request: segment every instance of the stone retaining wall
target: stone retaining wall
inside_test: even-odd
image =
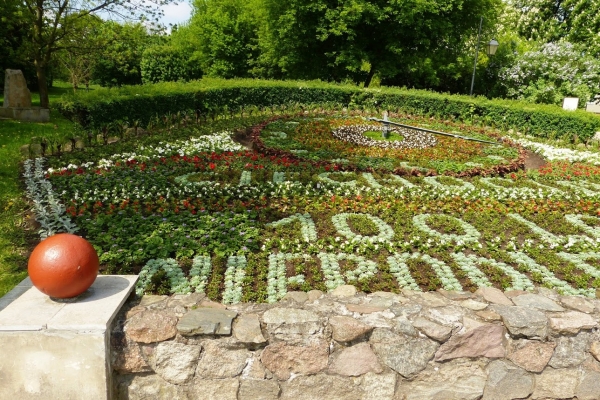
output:
[[[541,287],[536,293],[514,291],[505,293],[493,288],[480,289],[477,293],[445,292],[359,293],[351,286],[343,286],[326,295],[318,291],[288,293],[285,299],[275,304],[239,304],[226,307],[208,300],[202,295],[148,296],[130,302],[123,310],[112,332],[112,355],[117,399],[240,399],[374,399],[600,399],[600,300],[563,296]]]

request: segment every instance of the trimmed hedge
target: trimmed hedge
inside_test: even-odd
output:
[[[575,134],[579,140],[585,141],[591,138],[600,128],[600,117],[594,114],[580,110],[574,111],[566,111],[559,107],[551,105],[543,105],[511,100],[490,100],[480,97],[475,98],[457,95],[447,95],[425,91],[403,90],[389,88],[367,95],[368,103],[387,109],[400,110],[409,114],[428,115],[444,119],[449,118],[492,126],[499,127],[506,130],[513,129],[517,131],[542,137],[574,139]]]
[[[466,96],[448,95],[425,91],[393,88],[371,89],[361,89],[355,86],[319,82],[204,79],[187,83],[171,82],[109,89],[105,88],[89,92],[81,92],[63,98],[57,105],[60,113],[87,128],[96,129],[118,120],[139,121],[146,125],[154,116],[193,110],[205,115],[225,112],[277,106],[328,104],[339,108],[346,107],[371,110],[378,113],[383,110],[391,110],[418,115],[434,116],[443,119],[451,119],[500,127],[544,137],[560,137],[585,141],[592,137],[600,128],[600,117],[584,111],[564,111],[560,107],[505,100],[491,100]]]
[[[64,97],[57,105],[60,112],[68,118],[87,128],[98,128],[116,120],[139,120],[143,125],[157,115],[162,115],[197,109],[201,114],[219,113],[228,110],[236,111],[253,107],[268,107],[284,105],[304,105],[330,103],[335,104],[348,104],[353,94],[359,90],[355,87],[330,85],[319,82],[282,82],[272,81],[204,79],[187,83],[177,82],[167,82],[110,89],[104,88],[95,91]]]

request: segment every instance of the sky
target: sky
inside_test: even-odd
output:
[[[190,18],[192,10],[191,6],[189,2],[185,0],[180,0],[177,5],[171,4],[161,7],[164,12],[164,17],[159,21],[167,27],[171,24],[180,24],[186,22]]]

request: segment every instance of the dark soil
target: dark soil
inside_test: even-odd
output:
[[[531,151],[527,150],[526,151],[526,156],[524,162],[526,171],[527,170],[534,169],[538,169],[546,165],[547,161],[539,155]]]
[[[249,126],[249,128],[238,130],[234,133],[234,135],[232,139],[236,142],[242,145],[248,149],[251,150],[253,149],[253,142],[251,137],[252,133],[252,130]]]

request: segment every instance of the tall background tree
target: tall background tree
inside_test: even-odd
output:
[[[104,21],[98,32],[98,38],[102,44],[101,48],[94,52],[95,56],[95,65],[93,70],[92,77],[95,82],[108,87],[127,85],[142,84],[142,60],[144,52],[150,46],[162,43],[166,40],[162,35],[151,35],[142,23],[119,23],[112,21]]]
[[[253,60],[258,56],[257,39],[260,22],[258,16],[260,12],[260,3],[256,0],[195,0],[193,4],[194,10],[190,23],[172,34],[173,45],[181,47],[206,75],[227,78],[250,76],[250,71]]]
[[[26,17],[22,3],[18,0],[2,0],[0,3],[0,87],[3,87],[4,81],[4,69],[22,69],[30,84],[35,75],[33,66],[28,63],[27,58],[24,53],[24,46],[31,38],[31,27]]]
[[[29,53],[35,67],[40,97],[40,103],[42,107],[49,107],[47,76],[47,69],[50,64],[55,53],[68,47],[73,43],[68,40],[70,35],[76,35],[81,25],[79,20],[88,16],[101,13],[105,16],[111,16],[118,18],[144,20],[148,20],[158,17],[162,11],[157,7],[173,0],[22,0],[23,16],[31,28],[31,43]]]
[[[460,58],[473,45],[480,17],[484,16],[486,29],[493,27],[501,10],[502,0],[357,0],[341,2],[332,0],[255,0],[251,1],[231,0],[196,0],[193,16],[188,26],[178,31],[178,35],[187,34],[196,44],[194,50],[203,70],[209,75],[227,77],[252,75],[259,77],[286,79],[321,79],[331,81],[351,81],[369,86],[375,76],[387,83],[418,87],[436,87],[449,80],[460,80],[472,56]],[[460,85],[446,85],[456,91],[467,84]]]

